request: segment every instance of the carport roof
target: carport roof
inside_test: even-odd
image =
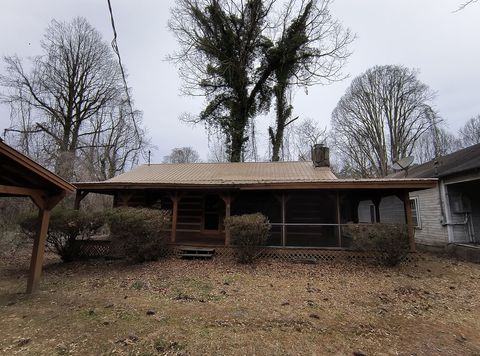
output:
[[[15,193],[20,188],[24,188],[40,190],[50,193],[57,193],[62,191],[69,192],[75,191],[75,187],[60,177],[40,165],[11,147],[0,139],[0,186],[4,188],[1,191],[0,195],[24,195]],[[7,187],[11,187],[8,190],[11,193],[7,193]]]

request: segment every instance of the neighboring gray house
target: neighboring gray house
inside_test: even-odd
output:
[[[407,177],[411,178],[439,178],[437,187],[410,193],[412,213],[415,226],[415,239],[418,244],[444,248],[450,245],[477,248],[480,244],[480,143],[420,165],[413,166],[406,172],[398,172],[388,177],[395,178]]]

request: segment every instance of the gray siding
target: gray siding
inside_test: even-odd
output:
[[[440,200],[438,188],[437,187],[429,189],[409,193],[411,198],[416,197],[418,202],[418,208],[421,227],[416,229],[415,230],[415,239],[417,243],[434,246],[445,246],[448,242],[448,234],[447,227],[442,225],[442,217],[440,205]]]

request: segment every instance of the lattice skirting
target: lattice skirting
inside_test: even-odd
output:
[[[367,262],[373,260],[373,256],[369,253],[349,250],[341,250],[314,248],[303,248],[299,249],[295,248],[264,247],[259,250],[259,259],[272,259],[286,261],[302,261],[309,262],[332,261],[340,260],[347,261],[359,261]],[[90,258],[111,257],[112,253],[110,240],[83,240],[77,242],[79,245],[79,257],[84,258]],[[221,246],[210,246],[215,249],[214,258],[219,259],[231,260],[235,259],[235,249],[231,247]],[[180,253],[180,249],[179,245],[172,244],[166,246],[163,254],[167,257],[178,257]],[[414,262],[418,260],[418,255],[414,253],[407,256],[406,261],[412,261]]]
[[[78,258],[100,258],[109,256],[111,251],[111,240],[78,240],[76,242],[78,250]]]

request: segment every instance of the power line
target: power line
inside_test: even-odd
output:
[[[128,88],[126,77],[121,58],[118,46],[117,39],[117,33],[111,4],[111,0],[107,0],[110,16],[112,28],[114,36],[111,45],[113,49],[117,56],[121,74],[123,81],[128,105],[133,122],[136,135],[140,137],[135,118],[132,104]]]

